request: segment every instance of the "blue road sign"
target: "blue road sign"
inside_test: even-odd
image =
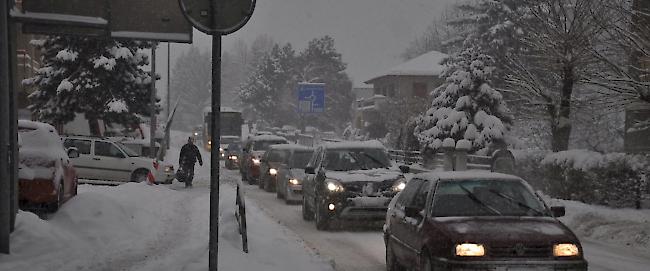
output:
[[[320,113],[324,112],[325,104],[325,83],[300,83],[298,87],[298,112],[303,113]]]

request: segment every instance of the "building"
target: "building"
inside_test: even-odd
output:
[[[375,95],[382,95],[389,98],[400,97],[413,96],[425,98],[436,87],[442,84],[442,80],[440,76],[444,69],[444,65],[440,64],[448,55],[435,50],[393,67],[384,73],[364,82],[373,86]]]
[[[39,36],[23,33],[22,28],[22,24],[16,22],[15,27],[15,46],[16,50],[15,67],[13,85],[17,98],[17,107],[20,119],[31,119],[31,114],[27,108],[29,104],[28,96],[33,90],[33,88],[27,87],[22,84],[23,80],[34,76],[41,65],[40,59],[41,55],[39,50],[37,50],[35,46],[31,44],[31,41]],[[22,1],[16,1],[16,8],[22,9]]]
[[[385,102],[391,99],[396,99],[404,97],[416,97],[428,99],[432,91],[443,83],[443,79],[439,77],[445,68],[441,63],[448,56],[442,52],[432,51],[393,67],[365,82],[367,84],[372,86],[372,88],[357,88],[352,91],[357,95],[353,109],[353,123],[352,127],[356,129],[363,129],[379,117],[378,111]]]

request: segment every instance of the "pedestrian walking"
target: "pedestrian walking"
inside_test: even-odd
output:
[[[184,179],[185,187],[192,187],[192,183],[194,175],[194,167],[197,161],[201,167],[203,164],[202,157],[197,146],[194,143],[194,137],[188,137],[188,141],[181,149],[179,159],[179,166],[180,170],[184,173]]]

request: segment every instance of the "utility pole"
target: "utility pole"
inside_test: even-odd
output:
[[[150,115],[151,113],[150,124],[150,151],[149,155],[152,159],[156,157],[155,148],[155,144],[156,124],[157,126],[156,119],[156,85],[155,87],[156,79],[156,74],[155,70],[156,64],[155,59],[156,61],[156,50],[157,44],[153,44],[151,51],[151,89],[150,102],[151,110]]]
[[[10,60],[8,6],[11,1],[3,1],[0,5],[0,253],[9,254],[10,250],[11,192],[11,175],[9,171],[10,142],[9,130],[10,126],[9,100],[10,98],[9,90],[11,86],[11,82],[10,78],[11,74]]]

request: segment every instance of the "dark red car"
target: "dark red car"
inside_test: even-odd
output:
[[[409,181],[405,188],[389,205],[384,233],[388,270],[574,270],[587,270],[587,263],[584,259],[581,244],[575,235],[555,217],[564,216],[564,207],[547,207],[524,180],[514,176],[496,173],[477,171],[427,173],[419,174]]]
[[[19,198],[21,209],[43,209],[54,212],[65,202],[77,194],[77,175],[75,169],[69,159],[78,157],[78,151],[70,148],[69,153],[64,149],[62,141],[54,127],[48,124],[23,120],[19,120],[18,125],[19,136],[21,143],[19,154],[20,161],[19,172]]]

